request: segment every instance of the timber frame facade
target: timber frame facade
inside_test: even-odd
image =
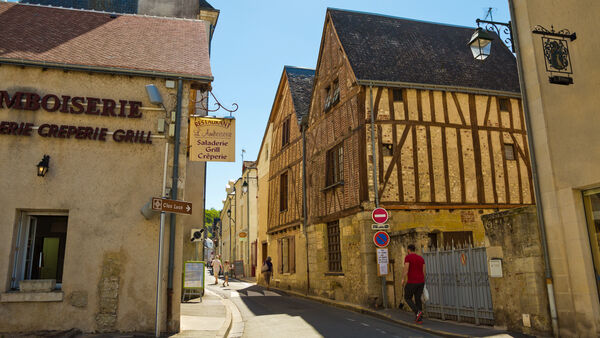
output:
[[[308,112],[308,107],[314,74],[314,70],[286,66],[283,71],[268,124],[272,127],[272,141],[270,145],[269,170],[268,186],[269,186],[267,230],[268,241],[267,256],[271,256],[274,264],[274,282],[293,286],[303,290],[306,286],[306,277],[296,275],[297,266],[301,266],[306,271],[306,260],[296,255],[298,245],[306,245],[305,237],[301,231],[303,220],[302,158],[303,153],[302,124]]]
[[[482,63],[471,58],[466,43],[473,29],[414,21],[364,13],[327,9],[317,65],[305,113],[299,115],[293,90],[289,83],[290,67],[284,69],[269,121],[272,128],[271,156],[269,170],[268,251],[276,267],[274,277],[275,286],[306,291],[319,296],[371,306],[382,303],[381,281],[376,272],[371,213],[376,204],[375,185],[380,205],[390,212],[390,272],[387,277],[388,303],[397,307],[403,296],[395,291],[400,283],[406,244],[413,242],[418,248],[483,243],[486,237],[480,215],[534,203],[531,168],[514,56],[503,46],[493,47],[493,57]],[[306,197],[302,191],[302,131],[305,135]],[[303,197],[306,198],[306,221],[303,217]],[[373,155],[372,124],[375,150]]]

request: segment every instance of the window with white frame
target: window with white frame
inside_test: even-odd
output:
[[[60,288],[62,283],[68,222],[68,216],[65,214],[53,213],[33,213],[23,212],[17,230],[17,234],[14,253],[14,262],[13,271],[11,279],[11,289],[18,289],[20,281],[25,280],[50,279],[56,280],[57,287]]]

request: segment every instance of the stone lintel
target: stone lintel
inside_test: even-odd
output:
[[[9,292],[0,294],[0,303],[19,302],[58,302],[63,301],[64,297],[64,293],[61,291],[54,291],[50,292]]]

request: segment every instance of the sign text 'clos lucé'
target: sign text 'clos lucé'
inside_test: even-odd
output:
[[[16,92],[11,95],[6,91],[0,91],[0,109],[9,109],[31,111],[43,110],[49,113],[56,113],[78,115],[93,115],[111,118],[125,118],[140,119],[142,115],[142,102],[136,101],[89,97],[48,94],[42,96],[36,93],[28,92]],[[58,138],[101,141],[106,141],[107,137],[111,137],[116,142],[130,143],[151,144],[152,131],[118,129],[112,132],[106,128],[91,126],[83,126],[48,124],[42,124],[35,127],[33,123],[12,121],[0,121],[0,135],[27,136],[32,136],[35,130],[39,136],[46,138]]]

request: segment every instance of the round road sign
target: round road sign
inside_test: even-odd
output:
[[[384,231],[379,231],[374,234],[374,235],[373,239],[376,246],[382,248],[387,247],[390,241],[390,238],[388,233]]]
[[[372,218],[375,223],[380,223],[378,224],[385,223],[388,219],[388,212],[383,208],[377,208],[373,210],[372,214]]]

